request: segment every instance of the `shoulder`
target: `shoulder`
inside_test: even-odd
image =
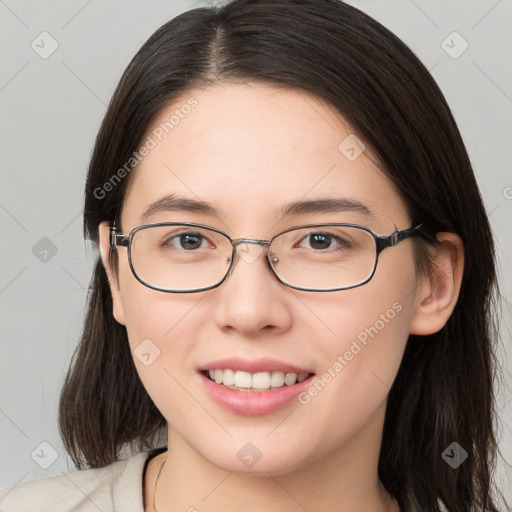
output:
[[[113,512],[118,509],[127,512],[143,512],[143,472],[149,453],[143,452],[135,456],[111,464],[101,468],[88,469],[75,471],[57,476],[29,481],[6,490],[0,491],[0,511],[5,512],[31,512],[36,510],[42,512],[99,512]]]

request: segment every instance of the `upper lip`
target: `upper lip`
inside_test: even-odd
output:
[[[251,373],[281,371],[285,373],[315,373],[308,369],[293,365],[286,362],[268,358],[262,358],[249,360],[240,358],[226,358],[212,361],[205,364],[198,368],[199,371],[219,369],[230,369],[236,371],[243,371]]]

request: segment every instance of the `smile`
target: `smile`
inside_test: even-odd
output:
[[[264,371],[253,373],[238,370],[226,369],[210,369],[203,372],[205,376],[215,383],[236,391],[249,391],[260,392],[272,389],[277,389],[286,386],[292,386],[307,379],[310,374],[306,372],[299,373],[279,371]]]
[[[206,395],[211,401],[230,413],[245,416],[258,416],[270,414],[286,407],[300,404],[297,398],[299,394],[309,387],[315,378],[315,374],[312,368],[298,366],[274,359],[263,358],[250,360],[236,357],[208,362],[199,368],[197,373],[201,385]]]

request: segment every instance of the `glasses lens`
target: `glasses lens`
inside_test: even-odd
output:
[[[323,290],[351,287],[364,283],[373,273],[376,261],[376,246],[374,237],[368,231],[355,227],[330,225],[328,226],[312,226],[289,231],[278,236],[272,241],[269,252],[271,264],[279,278],[287,284],[301,288]]]
[[[131,262],[135,273],[141,281],[153,287],[166,290],[184,291],[211,287],[222,280],[230,264],[232,252],[232,246],[228,238],[221,234],[209,229],[183,225],[164,225],[162,226],[151,226],[140,229],[133,234],[131,249]]]

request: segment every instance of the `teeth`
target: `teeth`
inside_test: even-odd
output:
[[[275,371],[277,372],[272,372],[271,379],[270,378],[271,386],[272,388],[281,387],[284,385],[285,378],[285,374],[284,373],[280,371]]]
[[[271,386],[271,377],[269,373],[270,372],[259,372],[261,373],[257,373],[252,376],[252,386],[256,389],[269,389]]]
[[[284,383],[289,386],[295,384],[297,381],[297,374],[295,373],[287,373],[284,380]]]
[[[235,372],[229,369],[223,370],[222,383],[227,386],[236,384],[235,383]]]
[[[264,390],[272,388],[279,388],[285,385],[290,386],[303,381],[310,375],[307,373],[285,373],[280,371],[268,372],[260,372],[253,374],[243,371],[236,371],[229,369],[213,369],[215,370],[208,370],[209,378],[218,384],[222,384],[233,389],[258,390]]]
[[[235,380],[234,384],[236,387],[247,388],[251,388],[252,386],[252,376],[250,373],[241,371],[237,371],[234,376],[234,380]],[[223,373],[223,371],[221,370],[216,370],[216,376],[218,371],[219,372]]]

